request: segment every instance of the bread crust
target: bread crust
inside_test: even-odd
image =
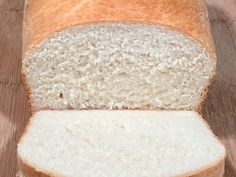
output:
[[[211,165],[203,169],[200,169],[196,171],[175,177],[223,177],[224,171],[224,158],[223,158],[221,159],[220,159]],[[25,177],[64,177],[64,176],[53,173],[46,172],[42,172],[38,170],[38,168],[31,165],[30,165],[24,161],[18,156],[18,162],[21,172],[24,176]]]
[[[225,160],[226,155],[224,152],[224,154],[211,164],[202,168],[196,170],[188,173],[176,176],[177,177],[223,177],[224,172]],[[51,172],[45,171],[41,169],[35,165],[31,164],[26,161],[21,157],[20,158],[19,153],[17,157],[18,161],[18,166],[21,172],[24,176],[25,177],[64,177],[64,176]],[[218,137],[213,134],[210,127],[206,121],[199,114],[195,112],[192,113],[195,113],[199,118],[199,119],[212,134],[219,143],[222,144]],[[20,143],[24,137],[27,133],[30,127],[32,119],[31,118],[20,140]],[[166,112],[170,112],[172,111],[160,110]],[[54,110],[44,110],[47,111],[56,111]],[[100,111],[98,110],[88,110],[91,111]],[[72,112],[77,110],[71,110]],[[191,111],[185,111],[188,112],[193,112]],[[140,110],[136,110],[137,112]]]
[[[208,81],[207,84],[203,90],[202,95],[200,99],[199,104],[196,110],[194,111],[196,111],[200,114],[202,114],[202,111],[205,105],[205,101],[208,95],[208,93],[212,84],[216,78],[216,73],[212,73],[212,75]]]
[[[18,162],[18,167],[20,168],[21,174],[25,177],[63,177],[65,176],[58,175],[54,173],[44,172],[46,171],[42,172],[38,169],[38,168],[28,164],[28,163],[23,160],[18,156],[17,158]]]
[[[22,72],[21,77],[22,82],[25,92],[25,94],[27,101],[26,100],[27,105],[30,115],[31,117],[33,113],[32,100],[31,94],[32,96],[31,90],[27,81],[27,78]]]
[[[142,23],[146,23],[155,24],[170,28],[185,34],[200,42],[207,50],[212,59],[215,72],[216,59],[215,49],[208,17],[207,8],[204,0],[150,0],[146,1],[140,0],[95,0],[97,1],[89,0],[66,0],[68,1],[60,0],[42,0],[38,1],[32,0],[26,0],[25,4],[23,32],[23,37],[22,58],[24,58],[24,54],[30,51],[39,43],[46,38],[50,37],[54,33],[63,29],[76,25],[82,25],[103,22],[119,22]],[[212,79],[216,74],[213,72],[207,84],[202,97],[201,97],[195,110],[200,112],[204,104],[204,101],[207,95],[208,91],[207,87],[211,84]],[[23,82],[28,93],[29,100],[29,104],[32,104],[32,97],[29,85],[27,80],[24,76]]]
[[[97,1],[89,0],[66,0],[68,1],[60,0],[42,0],[38,1],[32,0],[26,0],[25,4],[24,23],[24,48],[26,52],[42,41],[44,39],[50,36],[55,32],[71,26],[82,24],[105,22],[133,22],[158,24],[180,31],[201,42],[212,56],[212,59],[215,59],[215,53],[208,17],[206,6],[204,0],[150,0],[146,1],[140,0],[95,0]]]

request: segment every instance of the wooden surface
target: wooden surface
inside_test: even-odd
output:
[[[26,99],[20,78],[21,56],[21,32],[22,28],[23,0],[0,0],[0,177],[11,177],[15,176],[17,170],[16,163],[16,146],[18,141],[29,118],[29,113],[26,104]],[[227,150],[226,168],[225,177],[236,177],[236,0],[207,0],[211,24],[216,44],[218,57],[217,72],[217,78],[210,90],[209,96],[204,109],[204,118],[208,121],[214,132],[222,141],[225,145]]]

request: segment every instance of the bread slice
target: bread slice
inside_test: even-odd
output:
[[[196,110],[201,106],[206,94],[206,90],[215,73],[216,58],[209,25],[206,8],[202,0],[152,0],[148,1],[138,0],[101,0],[97,1],[85,0],[55,0],[51,1],[45,0],[27,0],[25,9],[23,47],[23,66],[22,70],[26,86],[29,92],[30,99],[34,110],[47,109],[153,109]]]
[[[35,114],[31,120],[29,125],[18,146],[19,167],[24,177],[92,177],[163,177],[222,177],[224,172],[224,165],[225,151],[223,146],[217,139],[206,124],[197,113],[185,111],[124,111],[101,111],[93,110],[91,111],[42,111]]]

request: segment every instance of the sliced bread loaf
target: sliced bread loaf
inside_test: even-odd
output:
[[[206,124],[197,113],[185,111],[178,112],[173,111],[97,111],[42,111],[35,114],[31,120],[18,146],[18,156],[20,169],[24,177],[109,177],[187,177],[222,177],[224,172],[224,165],[225,151],[223,146],[217,139]]]
[[[200,108],[206,94],[206,89],[214,75],[216,58],[204,1],[200,0],[150,0],[146,1],[140,0],[55,0],[51,1],[45,0],[26,0],[24,23],[23,52],[23,76],[34,110],[47,109],[119,109],[123,108],[134,109],[161,109],[196,110]]]

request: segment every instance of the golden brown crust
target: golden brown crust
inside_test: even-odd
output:
[[[216,165],[209,168],[200,172],[197,174],[189,175],[189,177],[223,177],[224,173],[224,167],[225,163],[224,160],[220,160],[222,161],[219,161]]]
[[[25,93],[27,100],[27,105],[30,112],[30,116],[32,116],[33,112],[32,101],[32,95],[31,90],[28,83],[26,76],[22,73],[21,76],[22,83],[25,91]]]
[[[18,158],[18,166],[23,176],[24,174],[24,177],[50,177],[50,175],[45,174],[42,172],[37,172],[36,169],[35,169],[26,163],[19,157]]]
[[[224,171],[224,163],[225,165],[224,159],[221,159],[221,160],[217,162],[213,165],[209,167],[183,175],[179,176],[175,176],[178,177],[223,177]],[[63,177],[63,176],[55,174],[56,173],[49,173],[37,171],[36,168],[29,165],[21,159],[18,156],[18,164],[20,168],[21,172],[24,176],[25,177]]]
[[[20,168],[21,174],[25,177],[63,177],[63,176],[55,174],[56,173],[50,173],[43,171],[44,172],[39,171],[36,167],[34,167],[31,165],[30,165],[23,160],[18,156],[17,158],[18,164],[19,170]]]
[[[206,98],[207,98],[209,90],[212,84],[216,77],[216,75],[217,74],[213,73],[204,89],[202,94],[200,100],[199,104],[196,110],[199,114],[202,114],[202,111],[204,107]]]
[[[199,41],[207,48],[213,59],[215,59],[215,52],[210,30],[210,26],[208,20],[207,12],[205,4],[203,0],[150,0],[146,1],[142,0],[85,0],[42,0],[38,1],[32,0],[26,0],[25,16],[24,20],[25,24],[24,33],[24,47],[26,52],[43,40],[51,35],[55,32],[74,25],[101,22],[139,22],[157,24],[170,27],[189,35],[190,36]]]

